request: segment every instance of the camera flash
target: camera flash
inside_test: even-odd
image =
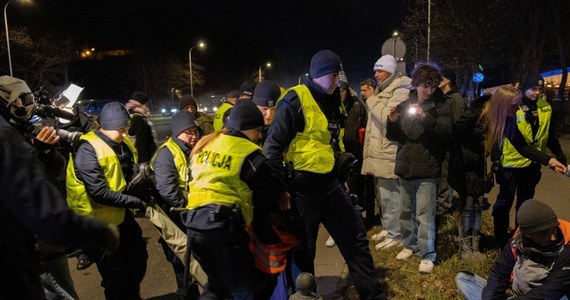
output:
[[[415,107],[410,107],[408,111],[409,114],[415,115],[417,110],[416,109]]]

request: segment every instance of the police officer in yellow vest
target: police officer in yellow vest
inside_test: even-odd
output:
[[[188,186],[190,178],[188,158],[192,149],[196,144],[200,137],[200,130],[196,124],[196,120],[193,114],[185,110],[180,110],[171,119],[170,124],[172,135],[165,143],[161,145],[151,160],[151,167],[155,173],[156,185],[157,190],[160,196],[159,203],[163,209],[180,229],[184,231],[186,230],[178,214],[170,214],[170,207],[182,208],[187,206]],[[167,260],[172,264],[175,274],[178,287],[176,293],[179,299],[196,299],[198,295],[196,286],[190,284],[185,280],[183,263],[162,238],[158,239],[162,247]]]
[[[339,83],[339,73],[342,69],[340,59],[337,54],[329,50],[323,50],[316,53],[311,59],[309,76],[303,84],[290,88],[278,103],[273,121],[264,148],[269,164],[282,182],[287,182],[288,174],[285,164],[293,167],[292,197],[303,223],[305,237],[302,238],[300,248],[306,251],[298,251],[294,258],[301,271],[314,273],[314,260],[316,252],[316,239],[321,221],[335,241],[348,266],[350,274],[356,286],[361,299],[380,299],[384,298],[382,289],[376,276],[364,225],[360,216],[349,199],[345,189],[346,183],[341,184],[334,170],[335,160],[330,131],[337,128],[329,126],[340,119],[340,99],[331,97]]]
[[[240,95],[240,91],[236,90],[232,90],[234,91],[229,92],[226,98],[226,102],[220,105],[216,112],[214,116],[213,125],[214,130],[216,131],[220,130],[224,128],[224,124],[227,120],[230,112],[233,107],[238,99]]]
[[[509,214],[516,194],[517,199],[516,206],[517,211],[523,202],[534,197],[535,189],[541,177],[540,163],[534,162],[520,154],[507,138],[505,139],[500,159],[502,167],[497,179],[500,186],[500,190],[493,208],[494,230],[497,246],[502,247],[508,238]],[[562,164],[567,165],[567,161],[560,144],[554,132],[554,127],[550,126],[552,110],[543,93],[544,79],[538,74],[526,75],[522,82],[521,89],[523,93],[522,103],[516,114],[516,121],[518,129],[522,134],[527,144],[544,153],[549,149]]]
[[[253,299],[255,290],[254,269],[253,257],[249,249],[249,239],[246,230],[253,218],[253,197],[260,197],[277,201],[277,196],[286,190],[273,178],[265,159],[258,144],[261,137],[261,129],[264,124],[262,115],[251,100],[238,100],[232,111],[226,124],[227,130],[216,132],[201,139],[192,151],[191,162],[191,181],[187,208],[188,212],[183,213],[183,221],[186,226],[190,245],[194,256],[208,276],[208,283],[201,297],[207,299],[224,299],[230,294],[236,299]],[[288,196],[282,198],[283,209],[288,203]]]
[[[147,255],[146,244],[142,237],[142,230],[135,220],[132,213],[128,208],[136,208],[144,206],[143,201],[136,197],[122,193],[126,187],[133,174],[133,167],[137,160],[137,154],[133,145],[127,137],[128,129],[129,114],[124,106],[117,102],[110,102],[103,107],[99,116],[101,129],[97,131],[92,131],[81,136],[77,152],[72,156],[68,165],[66,185],[67,191],[67,201],[70,208],[79,214],[87,215],[118,226],[120,234],[120,248],[113,254],[104,257],[96,264],[101,275],[106,299],[140,299],[140,283],[145,275]],[[92,257],[97,254],[87,253]]]

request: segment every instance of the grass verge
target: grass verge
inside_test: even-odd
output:
[[[402,247],[396,247],[386,250],[374,250],[375,243],[371,241],[370,246],[371,251],[379,278],[383,279],[387,298],[394,299],[462,299],[457,291],[454,279],[457,273],[461,271],[469,271],[486,277],[490,270],[499,252],[491,247],[492,226],[493,222],[489,211],[484,211],[481,243],[481,251],[488,257],[484,263],[474,264],[462,261],[459,256],[459,248],[456,241],[458,212],[440,217],[437,232],[436,248],[438,258],[432,274],[420,274],[418,270],[420,260],[416,255],[406,261],[401,261],[394,259]],[[346,299],[359,299],[356,289],[350,278],[347,278],[339,292]],[[369,237],[383,229],[380,227],[374,227],[368,233]]]

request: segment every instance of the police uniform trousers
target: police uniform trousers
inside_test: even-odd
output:
[[[120,235],[120,242],[118,250],[114,253],[104,257],[101,261],[97,262],[97,266],[102,278],[101,284],[104,289],[106,299],[140,299],[140,284],[144,277],[146,272],[148,254],[146,248],[146,243],[142,237],[142,230],[135,220],[131,211],[126,209],[124,221],[118,227]]]
[[[516,206],[516,212],[523,202],[534,197],[535,192],[535,188],[541,178],[540,164],[533,163],[525,168],[507,168],[503,167],[500,171],[496,173],[496,180],[500,187],[499,193],[496,201],[493,207],[494,227],[496,246],[502,248],[506,243],[509,237],[509,214],[516,194],[517,199]]]
[[[253,257],[249,249],[249,237],[244,227],[240,212],[231,212],[228,207],[217,205],[208,205],[183,213],[183,223],[187,227],[187,231],[190,247],[195,258],[200,264],[208,277],[208,282],[205,287],[200,299],[224,299],[231,294],[234,300],[254,299],[255,290]]]
[[[322,223],[333,238],[347,264],[350,274],[356,286],[361,299],[384,299],[380,284],[375,274],[374,264],[369,248],[369,244],[363,222],[359,214],[336,178],[330,174],[324,175],[299,171],[295,173],[294,188],[294,200],[304,226],[304,236],[301,240],[300,248],[294,254],[294,259],[302,272],[309,272],[314,274],[314,260],[316,253],[316,242],[320,223]]]

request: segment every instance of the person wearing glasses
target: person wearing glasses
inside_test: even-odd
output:
[[[157,190],[160,196],[158,202],[165,212],[182,231],[186,230],[178,215],[173,215],[170,211],[171,207],[181,208],[186,206],[188,197],[189,169],[188,158],[192,149],[200,138],[200,132],[193,114],[185,110],[180,110],[171,119],[171,129],[172,135],[166,142],[162,144],[154,155],[151,160],[151,167],[155,173],[156,185]],[[172,264],[176,278],[177,284],[177,289],[176,293],[179,299],[195,299],[197,295],[197,290],[195,285],[191,285],[185,280],[184,271],[184,264],[176,255],[162,237],[158,240],[162,246],[167,260]]]

